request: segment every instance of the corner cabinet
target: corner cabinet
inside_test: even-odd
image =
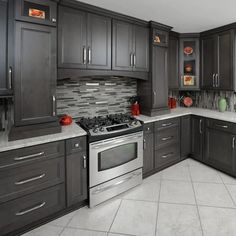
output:
[[[205,89],[218,90],[235,91],[235,73],[234,68],[235,54],[234,49],[235,51],[235,28],[230,30],[222,31],[217,33],[205,34],[204,33],[201,39],[202,65],[202,88]]]
[[[171,27],[160,25],[156,23],[150,22],[150,52],[149,50],[150,57],[150,71],[148,81],[138,81],[138,95],[140,98],[141,109],[141,113],[150,116],[154,116],[169,113],[168,102],[168,54],[169,32]]]
[[[40,25],[22,22],[15,22],[15,74],[14,78],[15,104],[15,126],[20,126],[44,123],[55,121],[57,120],[56,115],[56,99],[55,95],[56,85],[56,28]]]
[[[148,28],[122,21],[117,20],[113,20],[113,34],[112,63],[112,70],[132,71],[149,72],[149,32]]]
[[[8,96],[12,94],[12,71],[13,69],[12,64],[8,63],[8,47],[10,47],[13,45],[8,45],[10,41],[9,39],[8,41],[9,34],[8,36],[9,31],[8,22],[10,20],[8,16],[9,16],[9,5],[7,0],[0,0],[0,96]]]
[[[59,9],[58,40],[58,68],[68,68],[91,69],[102,69],[111,70],[111,18],[85,12],[62,6],[60,6]]]

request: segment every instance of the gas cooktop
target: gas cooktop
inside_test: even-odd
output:
[[[112,135],[113,137],[124,133],[131,133],[135,131],[139,131],[142,130],[142,123],[133,117],[127,114],[115,114],[113,115],[108,115],[104,117],[98,116],[99,117],[89,118],[82,118],[77,122],[81,127],[87,131],[90,136],[94,136],[98,137],[99,136],[104,137],[106,134],[106,136],[110,136]]]

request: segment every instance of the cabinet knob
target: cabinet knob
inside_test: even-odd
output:
[[[147,130],[148,131],[151,129],[148,127]]]
[[[55,23],[57,22],[56,18],[52,18],[51,20],[54,24]]]
[[[79,143],[75,143],[74,147],[75,145],[75,148],[79,148],[80,147]]]
[[[84,154],[83,156],[83,168],[86,169],[87,167],[87,158]]]

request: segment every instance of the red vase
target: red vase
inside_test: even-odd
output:
[[[140,107],[138,103],[134,103],[136,104],[132,104],[131,109],[132,114],[133,116],[137,116],[140,115]]]

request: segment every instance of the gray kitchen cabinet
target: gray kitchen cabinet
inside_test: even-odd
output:
[[[88,183],[87,179],[88,171],[87,162],[88,164],[87,157],[87,152],[86,150],[87,146],[86,141],[86,137],[81,137],[79,138],[71,139],[66,141],[66,148],[67,152],[66,161],[66,172],[67,178],[66,182],[67,206],[69,207],[82,202],[87,199],[88,195]]]
[[[179,35],[176,33],[171,31],[170,34],[169,38],[168,55],[168,66],[169,70],[168,79],[168,88],[172,90],[175,90],[179,89],[179,48]]]
[[[208,35],[207,33],[202,36],[202,44],[201,48],[202,56],[202,89],[221,90],[226,90],[233,91],[235,90],[234,59],[235,56],[233,52],[235,45],[235,29],[225,30],[219,32],[215,30]]]
[[[153,124],[155,123],[151,123],[149,124],[145,124],[144,127],[144,143],[143,162],[143,174],[145,177],[153,173],[154,169],[155,169],[154,164],[154,130]]]
[[[181,152],[181,159],[184,159],[188,157],[191,152],[191,116],[187,115],[189,116],[185,116],[181,117],[181,130],[180,134]]]
[[[233,134],[233,130],[231,126],[235,125],[228,122],[221,121],[209,119],[207,119],[206,126],[205,150],[204,161],[208,164],[231,175],[236,175],[236,166],[235,156],[236,154],[235,149],[236,141],[235,143],[236,138],[236,134]]]
[[[140,71],[149,72],[149,29],[141,26],[136,25],[126,22],[118,20],[113,20],[113,33],[112,64],[112,70],[135,71]]]
[[[59,68],[68,68],[91,69],[102,69],[111,70],[111,18],[89,13],[66,7],[60,5],[59,10],[58,39],[58,64]]]
[[[14,106],[15,110],[15,126],[21,126],[46,123],[57,121],[56,112],[56,75],[56,28],[52,27],[28,23],[22,22],[15,22],[15,63],[14,88],[15,102]]]
[[[201,117],[193,115],[191,119],[191,157],[200,161],[204,160],[203,159],[204,138],[205,128],[205,119]]]

